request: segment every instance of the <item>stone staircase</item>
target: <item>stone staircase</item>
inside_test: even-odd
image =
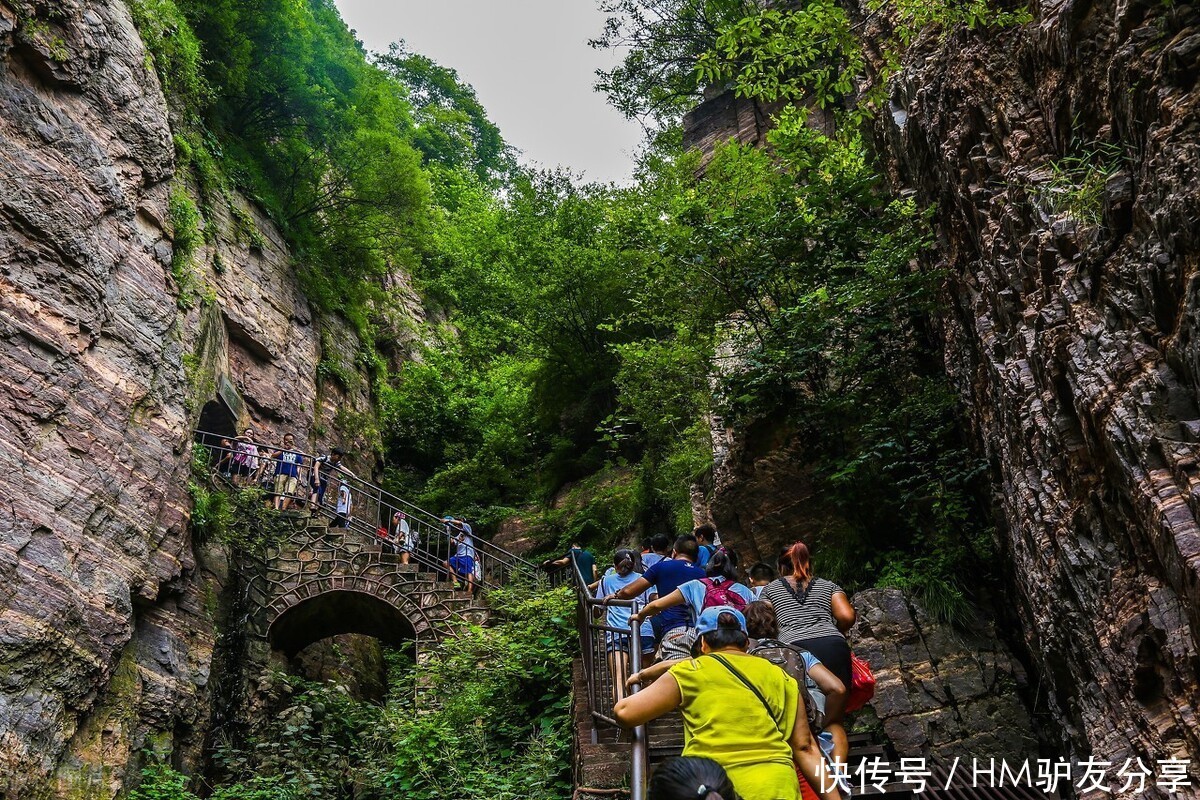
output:
[[[330,527],[329,519],[321,514],[283,512],[296,528],[285,540],[268,548],[259,572],[260,578],[252,582],[249,589],[250,599],[259,607],[268,608],[279,598],[294,594],[303,598],[328,588],[364,592],[394,603],[401,595],[415,602],[437,638],[452,634],[457,626],[464,624],[489,625],[490,611],[478,598],[456,587],[445,575],[424,564],[402,564],[398,554],[386,550],[381,543],[356,530]]]

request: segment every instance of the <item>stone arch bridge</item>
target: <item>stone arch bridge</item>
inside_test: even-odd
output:
[[[452,631],[456,622],[487,623],[488,611],[467,592],[457,590],[445,575],[419,563],[402,564],[398,555],[385,551],[383,545],[356,529],[328,527],[328,520],[296,518],[295,530],[277,545],[269,548],[248,588],[250,630],[290,658],[315,641],[346,633],[366,634],[396,647],[415,646],[418,655]]]
[[[460,623],[487,624],[489,611],[468,592],[456,590],[443,565],[460,545],[457,538],[468,526],[427,512],[340,467],[330,464],[329,486],[345,488],[353,499],[353,513],[341,518],[346,527],[331,527],[333,509],[329,504],[338,489],[332,487],[314,512],[283,512],[292,525],[287,536],[268,548],[246,585],[245,626],[257,652],[263,643],[290,658],[319,640],[350,633],[366,634],[398,648],[414,645],[418,657]],[[237,485],[229,475],[238,452],[228,435],[196,430],[195,443],[207,449],[216,489],[235,491],[275,472],[278,457],[259,452],[254,480],[243,478]],[[498,587],[520,574],[535,580],[536,566],[484,540],[473,539],[470,546],[475,566],[473,580],[475,587]],[[414,548],[408,565],[380,537],[379,533],[401,534],[394,529],[402,518]],[[296,506],[308,507],[313,486],[299,485],[292,496]]]

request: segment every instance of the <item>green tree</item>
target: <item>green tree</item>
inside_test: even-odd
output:
[[[590,42],[593,47],[625,51],[621,63],[612,69],[599,71],[596,89],[605,93],[612,105],[630,118],[647,117],[656,122],[674,122],[690,107],[697,103],[703,88],[697,69],[699,59],[714,48],[722,32],[730,25],[751,15],[757,7],[755,0],[601,0],[600,8],[607,16],[603,33]]]
[[[455,70],[441,66],[428,57],[408,51],[402,42],[392,45],[388,53],[377,56],[375,62],[408,89],[408,100],[413,109],[415,128],[412,142],[427,160],[445,168],[469,170],[483,185],[496,186],[515,167],[515,158],[496,126],[487,116],[472,87],[461,82]]]

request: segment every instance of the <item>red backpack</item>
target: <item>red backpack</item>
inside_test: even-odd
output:
[[[734,580],[723,579],[718,583],[715,579],[703,578],[699,580],[705,585],[705,594],[701,611],[716,606],[729,606],[739,611],[743,611],[748,602],[740,595],[732,590]]]

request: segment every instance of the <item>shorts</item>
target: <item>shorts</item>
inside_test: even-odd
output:
[[[406,537],[399,539],[399,552],[404,553],[414,553],[416,548],[414,540],[410,537]]]
[[[448,562],[452,570],[458,575],[465,578],[473,575],[474,569],[474,559],[469,556],[456,556],[450,558]]]
[[[232,464],[231,473],[233,476],[244,477],[248,477],[252,472],[252,471],[248,463],[243,463],[235,461]]]
[[[285,495],[294,495],[296,492],[298,481],[295,476],[275,475],[274,488],[276,494]]]
[[[844,636],[824,636],[797,640],[790,643],[807,650],[844,683],[848,693],[852,682],[852,673],[850,663],[851,650],[847,641]]]
[[[683,659],[691,657],[691,648],[697,637],[696,629],[685,626],[681,626],[665,632],[661,639],[657,653],[657,660]]]
[[[608,631],[605,632],[606,642],[606,652],[612,652],[617,651],[627,653],[629,650],[631,636],[627,634],[621,634]]]

